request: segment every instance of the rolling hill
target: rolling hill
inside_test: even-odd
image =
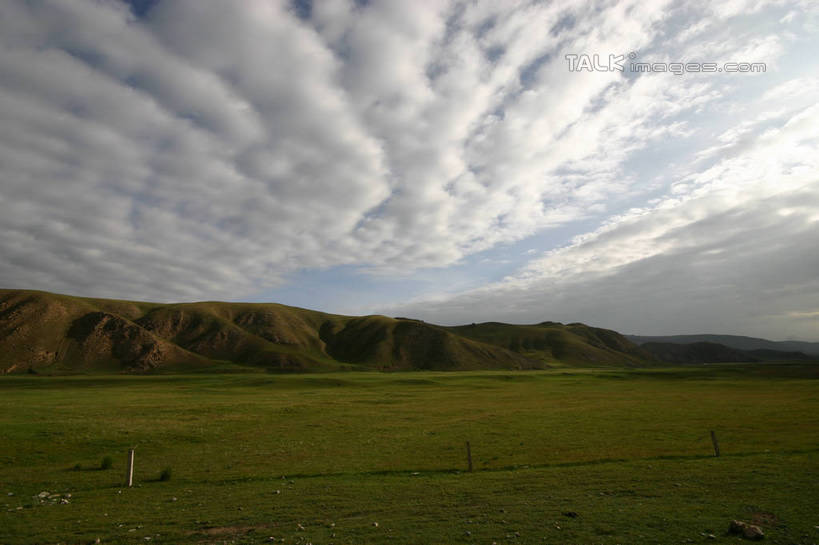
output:
[[[528,369],[556,366],[630,366],[656,364],[658,360],[616,332],[577,324],[564,325],[552,322],[524,326],[492,323],[445,328],[417,320],[379,316],[348,317],[271,303],[232,303],[212,302],[165,304],[85,298],[28,290],[0,290],[0,373],[37,372],[47,373],[180,371],[254,368],[277,372],[325,371],[351,369],[409,370]]]
[[[720,344],[730,348],[744,351],[769,350],[780,352],[800,352],[807,355],[819,357],[819,342],[789,341],[772,341],[765,339],[752,337],[731,335],[699,334],[694,335],[649,336],[624,335],[631,341],[639,345],[647,343],[661,343],[688,344],[704,342]]]
[[[716,343],[706,342],[697,342],[685,344],[671,343],[649,342],[641,345],[643,349],[665,362],[677,364],[724,363],[780,361],[810,361],[818,358],[814,356],[810,356],[800,352],[789,352],[777,350],[762,349],[750,350],[741,350]]]
[[[585,366],[609,366],[614,365],[639,366],[658,362],[650,353],[640,348],[615,331],[591,327],[578,323],[565,325],[555,322],[544,322],[534,325],[514,325],[495,322],[449,327],[450,331],[473,340],[501,347],[518,353],[530,358],[552,365]]]

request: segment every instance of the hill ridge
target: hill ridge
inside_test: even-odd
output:
[[[812,356],[819,356],[819,342],[799,341],[773,341],[762,338],[737,335],[702,334],[692,335],[671,335],[659,336],[625,335],[626,338],[639,345],[650,343],[660,343],[689,344],[703,342],[720,344],[733,349],[746,351],[759,350],[771,350],[783,352],[800,352]]]
[[[563,325],[553,321],[521,326],[494,322],[464,326],[447,327],[409,318],[393,318],[381,315],[345,316],[273,303],[238,303],[213,301],[174,303],[159,303],[80,297],[35,290],[0,289],[0,372],[144,372],[164,370],[218,370],[255,368],[273,372],[318,371],[353,369],[403,370],[534,369],[556,366],[645,365],[657,363],[656,359],[616,332],[580,324]]]

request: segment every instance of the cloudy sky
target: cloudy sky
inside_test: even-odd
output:
[[[334,312],[408,315],[439,323],[574,321],[640,334],[728,333],[819,341],[819,4],[812,0],[606,1],[553,0],[548,2],[323,0],[319,1],[119,0],[2,1],[0,13],[0,286],[39,289],[82,295],[164,301],[217,300],[274,301]],[[711,63],[717,71],[696,72],[675,63]],[[725,63],[761,63],[751,72],[730,71]],[[599,66],[569,64],[598,54]],[[631,69],[634,63],[649,63],[650,70]]]

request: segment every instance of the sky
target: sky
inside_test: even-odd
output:
[[[4,0],[0,13],[0,287],[46,290],[77,295],[171,302],[205,300],[277,302],[336,313],[410,316],[436,323],[576,321],[633,334],[742,334],[777,339],[819,340],[819,4],[812,0],[433,1],[323,0],[226,2],[219,0]]]

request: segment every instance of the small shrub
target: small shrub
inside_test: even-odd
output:
[[[160,474],[159,480],[162,481],[168,481],[170,480],[172,476],[172,472],[171,468],[164,468]]]
[[[100,469],[103,470],[107,470],[112,468],[113,464],[113,460],[111,456],[105,456],[101,461],[100,465]]]
[[[74,465],[73,470],[78,471],[82,470],[82,465],[79,463],[78,463]]]

